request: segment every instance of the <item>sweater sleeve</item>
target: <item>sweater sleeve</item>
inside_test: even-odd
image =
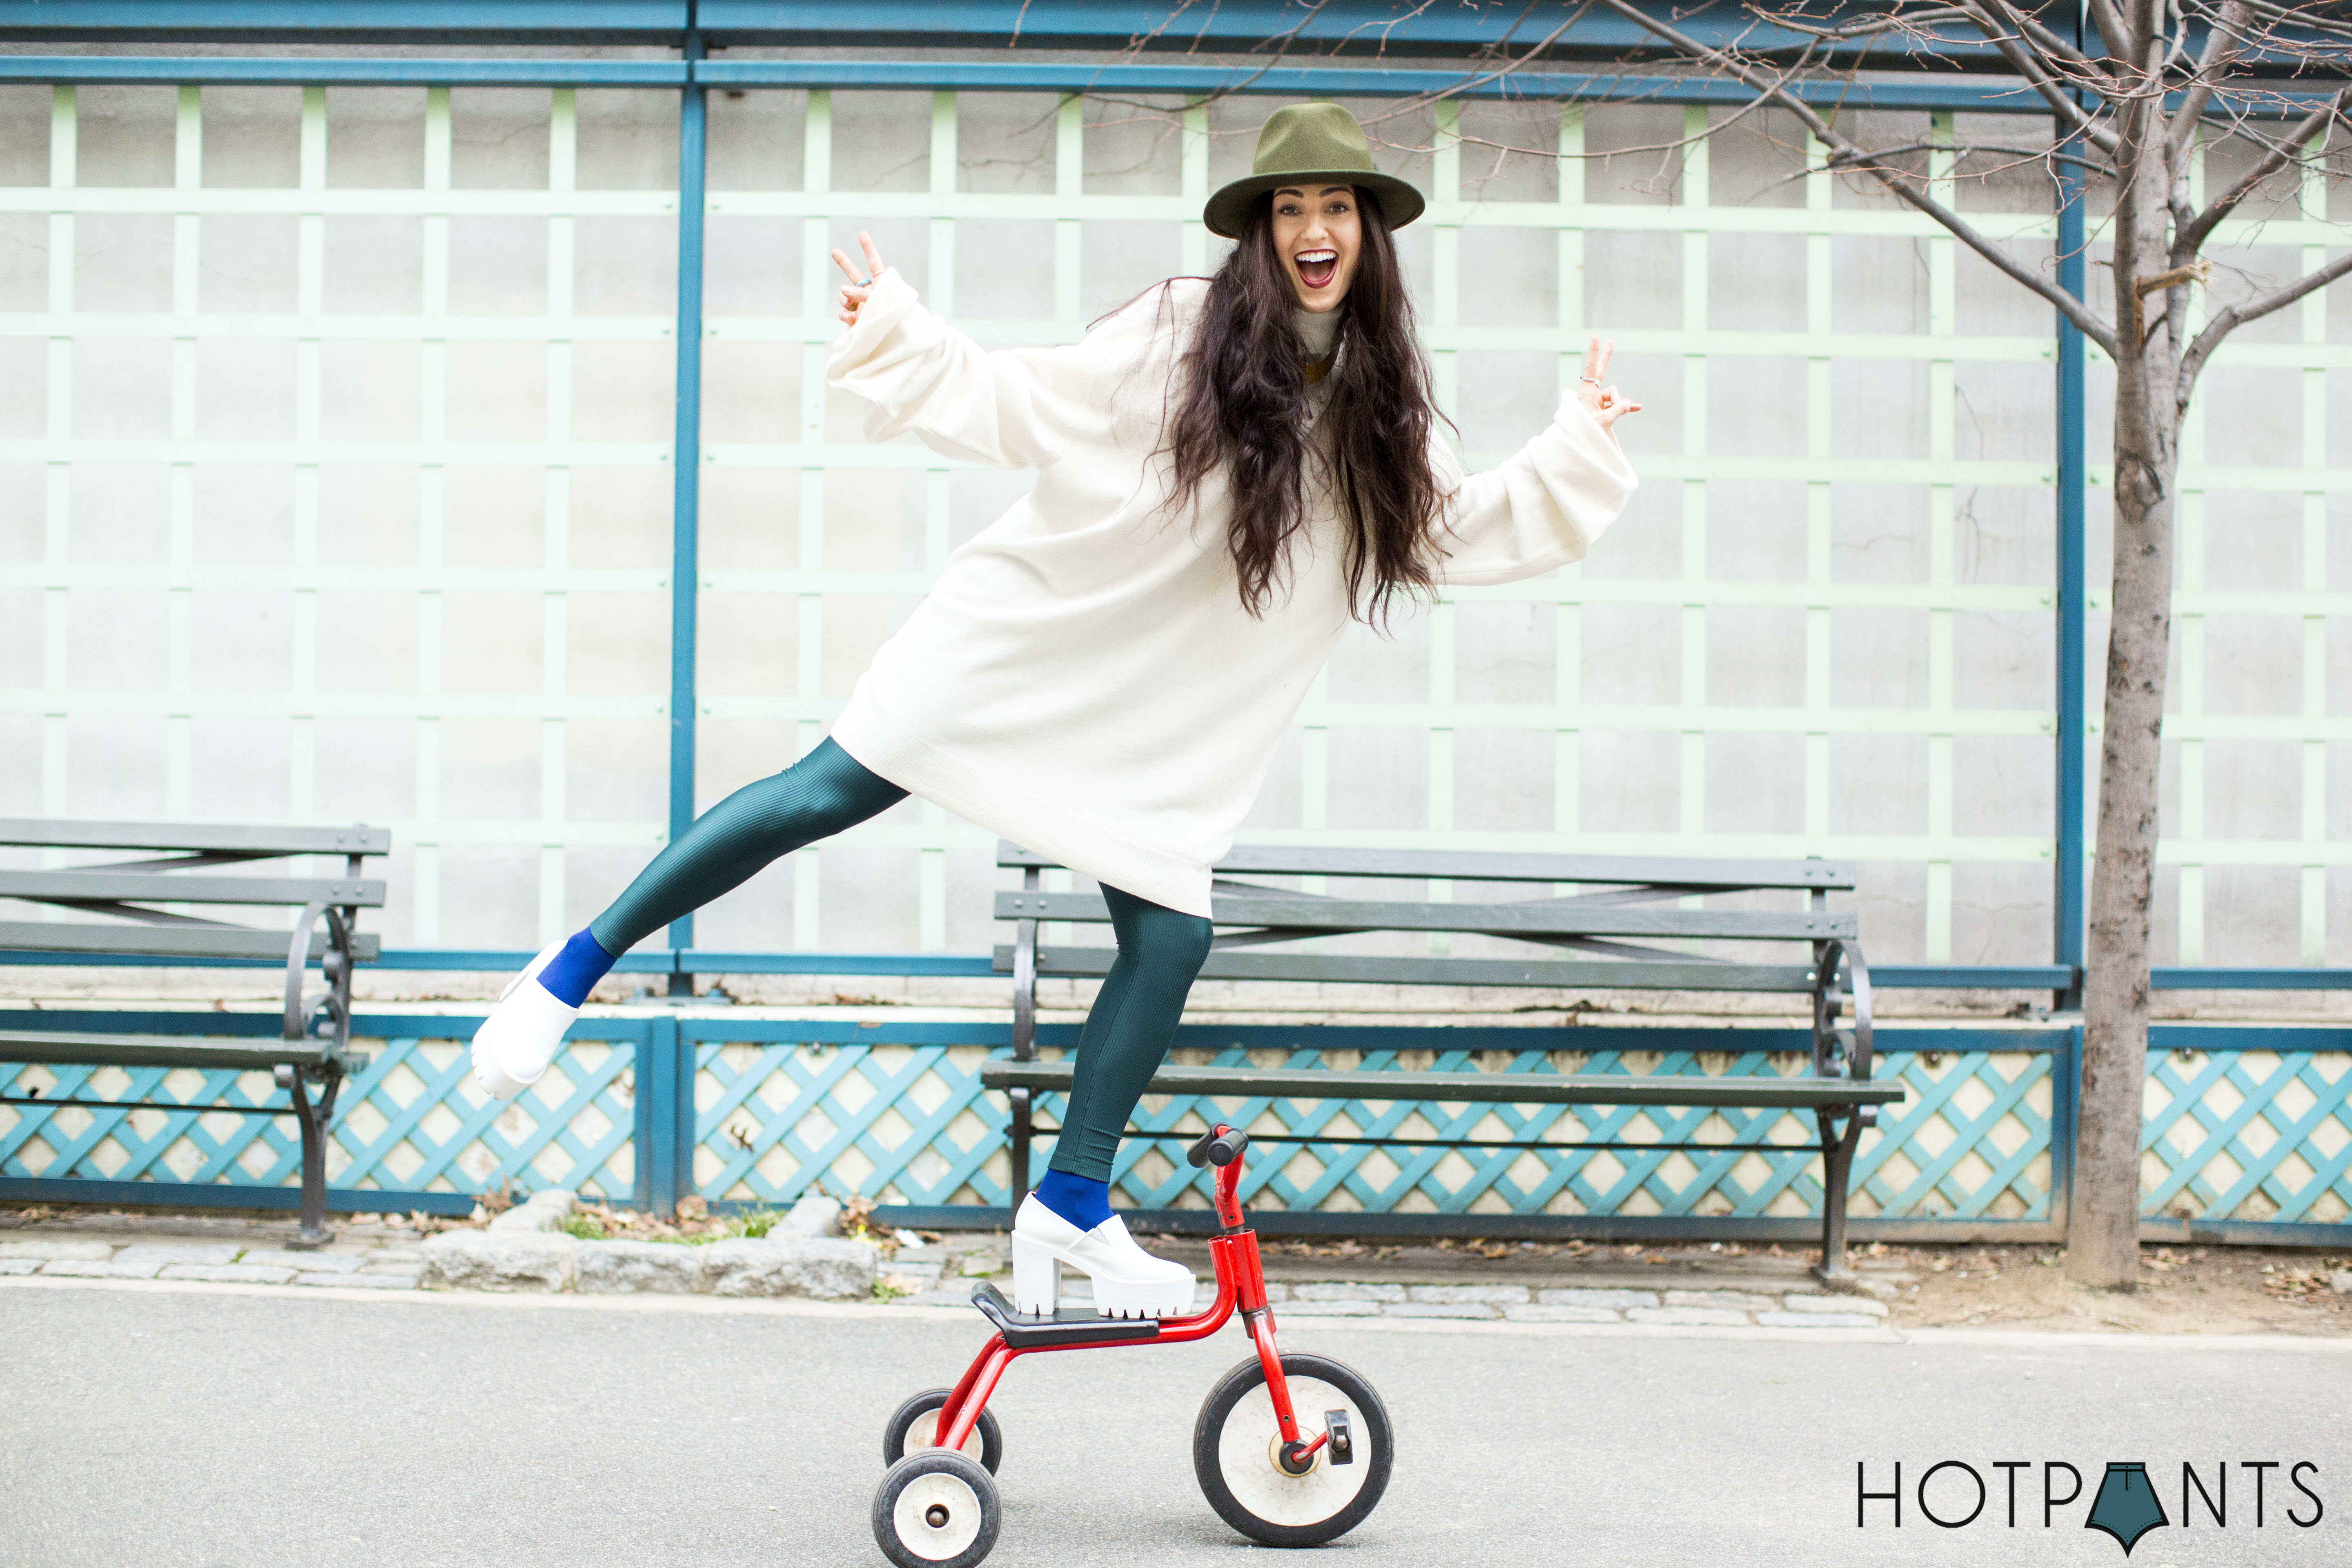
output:
[[[1452,532],[1437,575],[1445,583],[1470,586],[1528,578],[1579,560],[1623,508],[1639,480],[1613,438],[1570,393],[1564,395],[1552,424],[1495,469],[1464,477],[1458,459],[1441,438],[1433,438],[1433,466],[1442,485],[1454,486],[1446,521]]]
[[[891,268],[879,275],[856,321],[835,344],[828,358],[828,382],[868,403],[864,430],[870,440],[886,440],[909,431],[941,454],[1004,468],[1040,467],[1054,456],[1098,439],[1110,412],[1095,392],[1105,372],[1118,368],[1123,323],[1107,323],[1076,345],[988,352],[929,310],[898,272]]]

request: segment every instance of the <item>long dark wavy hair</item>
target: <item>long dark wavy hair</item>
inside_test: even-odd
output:
[[[1172,463],[1171,510],[1184,510],[1211,474],[1223,473],[1233,499],[1228,540],[1244,608],[1259,616],[1287,581],[1291,542],[1306,520],[1305,489],[1310,466],[1321,466],[1347,524],[1344,565],[1350,615],[1374,624],[1384,620],[1396,596],[1432,590],[1443,500],[1427,457],[1435,409],[1394,244],[1377,200],[1358,193],[1361,243],[1330,368],[1322,446],[1308,440],[1307,391],[1294,325],[1297,294],[1273,237],[1271,193],[1256,198],[1240,242],[1213,279],[1197,332],[1181,363],[1165,442]]]

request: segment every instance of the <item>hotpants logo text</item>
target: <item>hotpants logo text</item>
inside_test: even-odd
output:
[[[1856,1527],[1903,1527],[1917,1519],[1948,1531],[1980,1524],[2012,1529],[2076,1524],[2070,1510],[2081,1504],[2088,1511],[2080,1525],[2107,1532],[2128,1552],[2143,1533],[2165,1526],[2230,1529],[2233,1509],[2239,1528],[2273,1528],[2280,1520],[2298,1529],[2312,1529],[2326,1516],[2315,1462],[2305,1461],[2181,1462],[2176,1489],[2163,1488],[2143,1462],[2110,1463],[2096,1488],[2086,1488],[2084,1469],[2065,1461],[2008,1460],[1976,1463],[1948,1458],[1914,1471],[1908,1489],[1902,1461],[1874,1468],[1867,1461],[1856,1462]],[[2177,1500],[2177,1512],[2167,1515],[2167,1500]]]

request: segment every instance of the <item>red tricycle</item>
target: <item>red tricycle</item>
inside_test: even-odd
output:
[[[1206,1311],[1181,1318],[1125,1320],[1065,1308],[1048,1315],[1019,1313],[992,1283],[976,1285],[972,1300],[992,1326],[992,1337],[953,1388],[919,1393],[898,1408],[885,1434],[886,1475],[874,1500],[871,1522],[882,1552],[898,1568],[970,1568],[984,1560],[997,1540],[1002,1518],[994,1476],[1002,1458],[1003,1435],[986,1404],[1013,1359],[1032,1352],[1189,1342],[1217,1332],[1238,1310],[1256,1352],[1220,1379],[1201,1407],[1192,1439],[1196,1476],[1210,1505],[1235,1530],[1262,1543],[1285,1547],[1319,1545],[1347,1532],[1370,1514],[1384,1492],[1391,1467],[1391,1423],[1376,1391],[1353,1369],[1325,1357],[1277,1352],[1255,1233],[1246,1226],[1237,1194],[1247,1134],[1220,1123],[1191,1147],[1192,1166],[1214,1165],[1213,1208],[1221,1227],[1211,1242],[1217,1296]]]

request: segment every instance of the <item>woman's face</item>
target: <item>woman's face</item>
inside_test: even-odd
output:
[[[1281,187],[1273,194],[1272,237],[1302,306],[1310,312],[1326,312],[1338,307],[1345,298],[1360,254],[1361,230],[1356,189],[1347,184]]]

